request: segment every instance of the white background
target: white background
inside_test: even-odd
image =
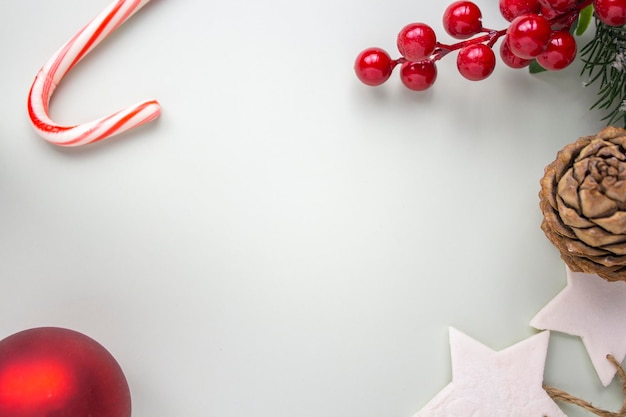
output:
[[[154,0],[93,52],[62,82],[51,104],[53,119],[68,124],[90,120],[145,98],[158,98],[164,108],[160,120],[120,137],[88,147],[59,149],[38,138],[30,126],[26,112],[26,94],[38,69],[58,47],[107,5],[107,0],[1,0],[0,39],[0,338],[30,327],[53,325],[82,331],[106,346],[123,366],[133,392],[134,417],[410,417],[450,381],[448,326],[453,326],[499,351],[533,334],[529,319],[565,286],[564,265],[541,231],[537,194],[544,167],[565,144],[602,128],[601,112],[590,112],[596,87],[583,88],[579,62],[563,72],[534,76],[499,65],[491,79],[473,84],[456,73],[454,54],[440,61],[438,81],[433,89],[421,94],[405,91],[395,73],[385,86],[374,89],[358,84],[352,69],[355,55],[367,46],[383,46],[395,56],[395,35],[410,21],[430,22],[444,42],[450,41],[439,23],[448,1],[370,0],[250,1]],[[578,338],[553,334],[545,381],[610,409],[621,402],[619,386],[602,388]],[[480,0],[485,27],[505,28],[495,0]]]

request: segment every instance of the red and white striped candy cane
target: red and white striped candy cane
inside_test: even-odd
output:
[[[155,100],[143,101],[105,117],[83,124],[72,126],[62,126],[55,123],[49,117],[49,105],[50,99],[56,87],[63,77],[69,71],[87,54],[97,45],[150,0],[117,0],[108,7],[77,33],[53,55],[37,74],[30,91],[28,99],[28,110],[31,121],[38,134],[51,143],[61,146],[77,146],[96,142],[121,133],[153,120],[160,115],[160,104]]]

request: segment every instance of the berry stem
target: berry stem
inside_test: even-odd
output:
[[[470,45],[481,43],[486,43],[487,46],[492,47],[498,39],[506,34],[506,29],[502,30],[498,30],[484,29],[485,35],[449,45],[438,42],[435,50],[431,58],[435,61],[439,60],[449,53],[463,48]]]
[[[506,34],[506,29],[502,30],[497,30],[485,29],[482,31],[487,33],[484,35],[449,45],[437,42],[434,52],[427,58],[424,60],[435,62],[441,59],[452,52],[474,44],[484,43],[491,48],[495,44],[498,39]],[[394,61],[394,66],[403,63],[408,62],[407,58],[401,57]]]

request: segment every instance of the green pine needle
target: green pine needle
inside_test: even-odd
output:
[[[586,74],[589,78],[585,85],[599,83],[598,100],[592,105],[591,109],[606,109],[609,113],[601,120],[606,120],[608,124],[615,124],[619,122],[626,126],[626,27],[609,27],[596,19],[596,31],[594,37],[580,52],[584,65],[581,76]]]

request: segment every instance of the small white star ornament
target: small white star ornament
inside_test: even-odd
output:
[[[605,358],[609,353],[620,363],[624,360],[626,353],[626,282],[609,282],[594,274],[589,274],[573,272],[567,268],[567,286],[538,313],[531,321],[530,325],[538,329],[557,331],[581,337],[589,356],[602,384],[608,387],[616,373],[616,367]]]
[[[501,351],[495,351],[451,327],[450,334],[452,381],[418,412],[413,417],[567,417],[543,388],[543,377],[549,339],[549,332],[542,332]]]

